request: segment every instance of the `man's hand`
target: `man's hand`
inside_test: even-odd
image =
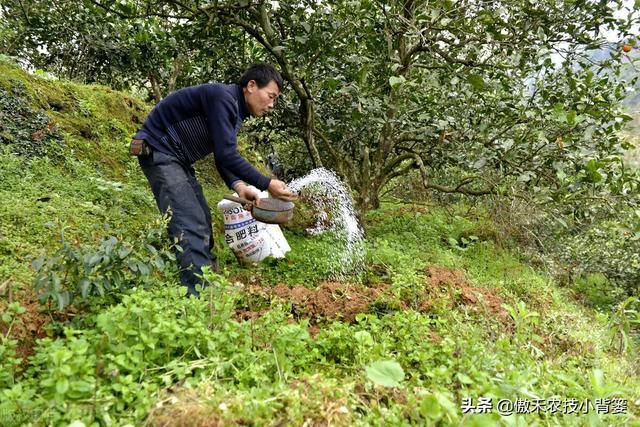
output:
[[[242,181],[237,181],[233,186],[233,188],[236,192],[240,198],[246,199],[250,201],[257,201],[259,193],[251,189],[247,184]]]
[[[297,198],[295,194],[290,191],[286,184],[282,181],[275,179],[271,179],[268,189],[269,192],[273,197],[284,200],[291,201],[295,200]]]

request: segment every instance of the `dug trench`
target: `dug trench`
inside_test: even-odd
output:
[[[27,287],[24,287],[14,292],[8,285],[5,289],[0,287],[0,296],[6,297],[6,301],[0,301],[0,312],[4,313],[7,309],[8,305],[15,301],[19,302],[21,306],[25,309],[24,313],[20,314],[11,322],[7,322],[0,318],[0,334],[4,337],[16,340],[16,356],[21,359],[21,368],[26,367],[28,357],[34,354],[34,349],[37,339],[47,337],[46,327],[53,319],[52,315],[46,313],[46,308],[40,304],[34,291]]]
[[[392,292],[391,286],[387,284],[376,284],[370,287],[355,284],[336,282],[324,282],[313,288],[302,286],[289,287],[283,284],[278,284],[272,287],[264,284],[254,284],[246,288],[248,296],[263,300],[262,309],[256,310],[245,308],[236,311],[236,320],[247,320],[261,316],[268,311],[268,302],[275,298],[291,304],[291,312],[296,319],[309,319],[310,331],[313,336],[318,332],[323,322],[337,320],[353,323],[359,313],[382,313],[412,309],[426,314],[461,307],[470,312],[487,317],[497,322],[507,330],[511,330],[514,322],[502,305],[509,302],[509,298],[501,294],[498,290],[475,286],[466,279],[461,271],[438,266],[427,266],[423,271],[425,276],[424,287],[413,297],[405,296],[397,297]]]

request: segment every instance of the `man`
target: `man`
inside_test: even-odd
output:
[[[200,185],[196,179],[192,164],[210,153],[214,155],[216,167],[226,184],[237,192],[239,196],[251,200],[256,200],[257,194],[249,188],[247,184],[269,191],[272,196],[290,200],[293,196],[284,182],[263,175],[238,153],[236,137],[243,119],[250,115],[261,117],[273,109],[283,85],[282,76],[269,64],[258,64],[250,67],[242,76],[239,84],[205,84],[181,89],[169,95],[155,106],[134,138],[132,148],[144,140],[151,150],[144,149],[139,158],[139,163],[150,185],[159,209],[162,214],[170,210],[172,215],[168,230],[170,237],[177,238],[182,251],[177,252],[181,283],[187,287],[187,295],[199,296],[196,286],[200,282],[201,267],[209,265],[215,272],[217,268],[216,256],[211,253],[213,246],[211,214]]]

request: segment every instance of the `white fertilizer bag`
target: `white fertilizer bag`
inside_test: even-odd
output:
[[[223,199],[218,203],[217,207],[223,214],[225,234],[225,240],[239,260],[243,262],[259,262],[268,257],[283,258],[286,252],[291,250],[279,226],[275,224],[267,224],[255,220],[249,211],[245,210],[239,203]],[[268,192],[262,192],[259,197],[268,197]]]

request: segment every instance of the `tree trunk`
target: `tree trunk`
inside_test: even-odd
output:
[[[184,63],[185,58],[182,54],[178,54],[178,55],[174,60],[172,66],[172,72],[168,82],[167,92],[168,94],[174,91],[176,86],[177,79],[181,73]]]
[[[156,103],[160,102],[162,99],[162,94],[157,80],[154,74],[152,72],[149,77],[149,79],[152,89]]]
[[[377,191],[372,192],[371,196],[370,197],[370,207],[374,209],[376,209],[380,208],[380,202],[379,195],[379,191],[375,190]]]
[[[360,187],[354,187],[357,188],[356,208],[359,212],[363,213],[370,209],[378,209],[380,206],[380,188],[373,183],[368,183],[362,182]]]
[[[318,149],[315,143],[314,132],[315,126],[313,101],[308,98],[301,98],[300,111],[303,136],[304,141],[311,158],[312,162],[314,168],[322,167],[323,165]]]
[[[364,217],[364,213],[369,209],[369,198],[367,193],[365,189],[359,189],[355,202],[356,217],[357,217],[359,222],[363,225],[362,218]]]

